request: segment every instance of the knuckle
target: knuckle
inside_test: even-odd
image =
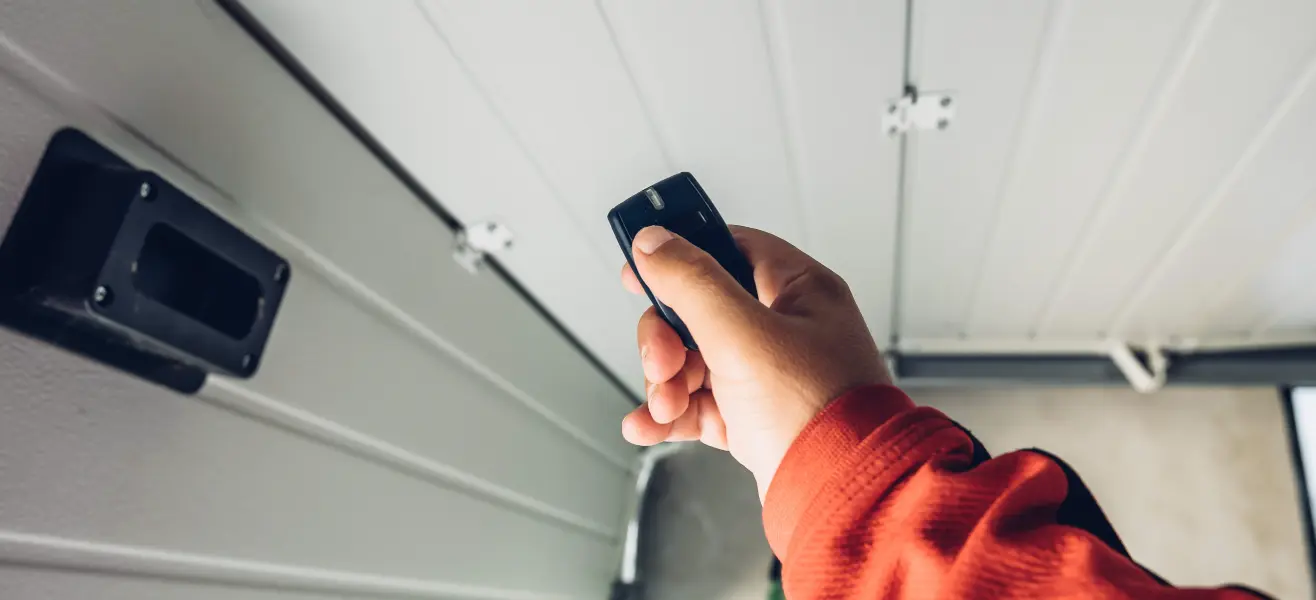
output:
[[[816,265],[810,270],[812,277],[813,283],[819,291],[830,297],[839,298],[843,299],[852,297],[851,291],[846,281],[836,273],[825,267],[820,265]]]
[[[820,295],[834,299],[846,300],[851,296],[849,284],[833,271],[819,264],[811,264],[800,278],[806,281],[809,289]]]

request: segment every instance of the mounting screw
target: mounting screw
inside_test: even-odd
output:
[[[113,296],[111,291],[107,286],[101,285],[93,291],[93,301],[100,306],[108,306],[112,301]]]
[[[948,96],[943,96],[940,101],[940,105],[943,107],[949,107],[953,100]]]
[[[284,263],[280,263],[276,268],[273,276],[275,282],[282,283],[286,279],[288,272],[288,266]]]
[[[149,201],[153,199],[154,195],[154,187],[148,182],[142,182],[139,187],[138,194],[141,199]]]
[[[242,357],[241,364],[243,369],[249,368],[254,359],[253,355],[247,354]]]
[[[939,119],[937,122],[937,128],[943,130],[947,128],[950,122],[946,119]]]

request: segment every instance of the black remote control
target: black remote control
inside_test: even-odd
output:
[[[684,172],[664,179],[622,202],[609,212],[608,219],[623,252],[653,305],[678,334],[688,349],[697,350],[697,345],[686,326],[675,312],[655,297],[636,269],[632,253],[632,239],[644,227],[655,225],[662,226],[707,252],[751,295],[757,296],[752,268],[737,246],[727,226],[703,189],[690,173]]]

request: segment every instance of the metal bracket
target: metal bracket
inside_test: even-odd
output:
[[[1125,376],[1133,388],[1137,391],[1145,394],[1157,391],[1165,385],[1167,378],[1169,362],[1168,357],[1158,344],[1149,344],[1145,349],[1148,359],[1148,365],[1144,367],[1127,344],[1120,342],[1112,342],[1110,349],[1110,357],[1116,366]]]
[[[453,257],[455,261],[471,274],[477,274],[483,266],[488,255],[511,248],[513,243],[513,233],[505,226],[495,222],[488,221],[473,224],[458,232]]]
[[[943,130],[949,127],[955,116],[955,102],[948,93],[921,93],[911,86],[901,98],[889,102],[882,120],[883,129],[889,137],[895,137],[912,129],[921,130]]]

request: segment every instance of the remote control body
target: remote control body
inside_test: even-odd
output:
[[[675,312],[654,295],[637,270],[632,253],[632,239],[644,227],[658,224],[707,252],[750,294],[756,296],[752,268],[737,246],[727,226],[707,195],[691,174],[684,172],[665,179],[625,200],[609,212],[608,218],[619,245],[653,305],[678,334],[687,348],[697,350],[697,345],[688,329]]]

